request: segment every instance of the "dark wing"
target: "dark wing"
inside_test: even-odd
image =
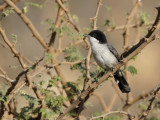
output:
[[[120,63],[120,58],[118,53],[114,47],[108,43],[107,42],[107,46],[111,53],[113,53],[113,54],[117,59]]]

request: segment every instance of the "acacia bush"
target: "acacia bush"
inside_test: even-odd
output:
[[[90,21],[90,26],[83,29],[79,24],[79,16],[71,13],[69,10],[69,1],[65,0],[57,0],[53,1],[45,0],[38,1],[30,0],[3,0],[0,6],[1,18],[1,22],[5,23],[5,20],[12,19],[16,17],[21,18],[21,22],[28,28],[27,30],[31,33],[33,37],[28,39],[37,40],[35,48],[27,48],[31,55],[36,50],[38,45],[44,49],[41,49],[42,57],[39,56],[33,60],[21,52],[21,48],[24,44],[21,45],[21,42],[18,35],[14,33],[9,33],[6,29],[10,25],[1,24],[0,29],[1,38],[0,39],[0,46],[3,51],[10,51],[8,58],[0,58],[3,59],[9,59],[11,55],[14,60],[18,60],[18,64],[7,64],[11,72],[16,73],[11,77],[9,77],[9,72],[0,66],[0,77],[1,81],[0,88],[0,118],[6,120],[10,119],[21,120],[34,120],[73,119],[119,120],[126,119],[134,120],[135,119],[156,120],[160,119],[159,113],[160,109],[160,101],[158,93],[160,89],[160,86],[156,86],[150,91],[146,93],[142,93],[137,97],[131,99],[132,92],[126,95],[126,99],[124,100],[119,92],[116,85],[112,80],[113,78],[109,76],[122,66],[125,66],[120,69],[122,69],[128,81],[129,81],[127,74],[137,75],[139,70],[133,65],[128,65],[128,61],[135,61],[139,52],[151,42],[159,38],[159,33],[157,32],[159,28],[160,14],[160,7],[156,8],[158,12],[154,22],[149,20],[149,14],[138,9],[141,5],[141,0],[136,0],[133,6],[126,16],[126,23],[122,26],[118,26],[110,19],[105,19],[103,26],[105,28],[105,32],[114,32],[118,30],[123,30],[123,53],[121,54],[122,62],[117,65],[114,70],[107,73],[95,63],[93,59],[89,42],[83,38],[83,34],[87,33],[94,29],[97,29],[97,25],[98,15],[102,5],[103,1],[101,0],[96,0],[97,4],[95,7],[95,15]],[[54,11],[56,15],[55,19],[46,18],[42,21],[36,20],[36,22],[45,24],[49,28],[46,30],[50,35],[45,40],[43,36],[35,26],[28,14],[34,14],[34,11],[29,12],[32,7],[42,11],[49,7],[46,1],[55,6],[54,7]],[[123,102],[123,106],[120,106],[113,110],[113,104],[117,103],[114,97],[109,105],[106,104],[103,98],[94,91],[105,81],[111,81],[115,90],[115,96],[118,96]],[[93,95],[96,95],[102,107],[103,111],[96,112],[91,115],[86,116],[80,113],[86,109],[88,99]],[[129,43],[129,30],[132,28],[136,29],[135,43],[131,45]],[[75,70],[78,77],[73,80],[69,80],[64,74],[71,72],[75,75]],[[133,113],[127,110],[138,101],[138,107],[134,110],[139,112],[137,113]],[[112,11],[112,6],[103,4],[103,6],[106,6],[106,11]],[[18,26],[11,29],[16,29],[25,36],[25,34],[20,31]],[[141,39],[139,36],[142,31],[144,35]],[[17,15],[11,18],[12,14]],[[139,30],[143,27],[143,31]],[[24,101],[20,101],[21,98]]]

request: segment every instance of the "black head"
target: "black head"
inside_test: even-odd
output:
[[[90,36],[95,38],[101,43],[107,43],[107,40],[105,35],[102,31],[98,30],[94,30],[92,31],[87,35],[91,35]]]

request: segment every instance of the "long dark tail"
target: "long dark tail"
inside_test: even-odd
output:
[[[115,80],[118,85],[120,89],[123,93],[129,93],[130,92],[130,88],[129,85],[123,75],[121,70],[120,69],[116,71],[114,75]]]

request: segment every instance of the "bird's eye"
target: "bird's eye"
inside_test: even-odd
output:
[[[93,34],[93,37],[96,38],[97,36],[97,34]]]

